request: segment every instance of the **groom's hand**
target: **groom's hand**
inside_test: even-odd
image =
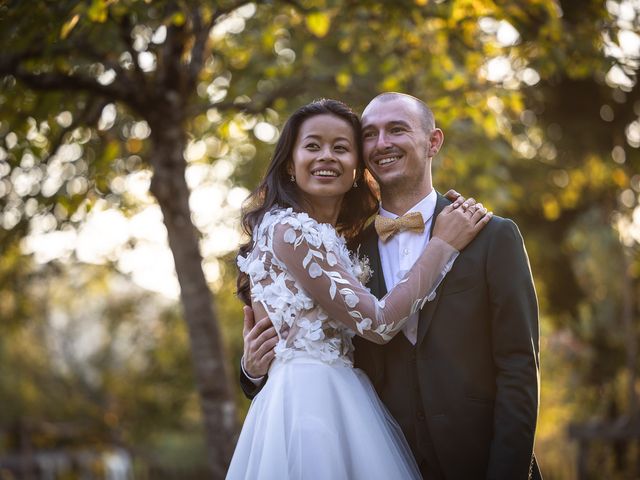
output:
[[[269,367],[275,356],[274,348],[278,341],[277,332],[267,316],[255,323],[254,313],[251,307],[243,306],[244,318],[243,337],[244,341],[243,360],[243,366],[246,374],[253,378],[260,378],[267,374]]]

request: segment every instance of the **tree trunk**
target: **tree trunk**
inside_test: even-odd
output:
[[[235,406],[225,365],[225,357],[219,328],[213,306],[213,298],[204,276],[197,232],[191,220],[189,204],[189,191],[185,177],[186,164],[183,155],[186,144],[186,137],[178,114],[166,111],[164,117],[152,126],[152,150],[150,159],[153,169],[151,191],[157,200],[162,211],[181,291],[181,299],[188,328],[196,384],[200,395],[209,461],[213,470],[213,478],[224,478],[234,448],[237,431]]]

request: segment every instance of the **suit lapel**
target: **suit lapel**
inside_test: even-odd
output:
[[[364,238],[361,244],[360,256],[364,255],[369,258],[370,266],[373,273],[366,285],[377,298],[382,298],[387,292],[387,290],[382,269],[379,249],[378,246],[378,237],[372,223],[364,233]]]
[[[440,291],[442,287],[442,283],[437,290],[434,300],[427,302],[421,311],[418,325],[417,346],[422,342],[430,325],[440,299]],[[431,238],[435,224],[436,218],[445,206],[450,204],[451,202],[438,193],[438,196],[434,213],[431,224],[430,237]]]
[[[377,298],[382,298],[387,292],[381,265],[381,261],[378,246],[378,237],[372,224],[363,233],[361,239],[359,253],[360,258],[364,256],[368,257],[372,274],[366,285]],[[353,340],[356,347],[356,354],[357,366],[365,371],[375,386],[379,388],[383,381],[384,375],[383,351],[377,349],[380,347],[362,338],[357,338]]]

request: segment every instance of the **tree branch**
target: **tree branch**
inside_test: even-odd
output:
[[[100,96],[112,102],[121,101],[139,113],[144,111],[142,101],[136,97],[136,92],[130,89],[125,80],[121,79],[107,85],[100,84],[96,79],[77,74],[69,74],[58,72],[33,73],[11,61],[6,62],[0,57],[0,75],[11,75],[33,90],[52,91],[89,92]]]
[[[191,52],[191,59],[189,67],[189,84],[190,88],[194,88],[199,74],[204,64],[206,45],[211,30],[219,19],[237,9],[252,2],[245,0],[240,0],[231,4],[224,8],[218,8],[211,16],[208,22],[204,23],[200,9],[193,9],[192,22],[192,26],[194,38],[194,43]],[[261,3],[260,1],[255,3]]]
[[[100,63],[107,69],[112,69],[121,80],[129,81],[127,74],[120,64],[109,57],[111,52],[104,52],[96,49],[94,45],[85,38],[75,36],[75,41],[60,42],[50,46],[45,49],[41,47],[37,48],[33,47],[13,55],[0,55],[0,74],[14,74],[22,62],[29,60],[42,59],[51,60],[55,57],[68,57],[76,55],[90,63]],[[45,45],[47,41],[43,38],[41,42],[34,42],[39,45]]]
[[[82,111],[72,122],[69,126],[63,128],[52,143],[52,147],[43,162],[45,164],[55,155],[63,144],[66,135],[82,125],[86,125],[92,127],[97,123],[105,106],[110,103],[110,101],[101,97],[96,97],[86,104],[85,108]]]
[[[132,29],[129,17],[124,15],[121,21],[116,23],[119,29],[120,36],[128,53],[131,55],[136,77],[140,83],[140,87],[144,87],[146,84],[146,78],[143,71],[141,69],[137,57],[137,53],[134,48],[132,40]]]
[[[212,17],[208,23],[207,33],[213,27],[220,17],[224,15],[228,14],[244,5],[251,3],[263,3],[264,0],[260,0],[253,2],[245,0],[240,0],[231,4],[224,8],[219,8],[213,13]]]
[[[102,52],[96,49],[90,42],[85,41],[73,42],[75,50],[79,56],[83,57],[90,61],[98,62],[105,66],[107,69],[111,69],[115,71],[117,75],[124,79],[127,78],[127,74],[119,63],[109,58],[109,54],[106,52]],[[61,52],[61,54],[67,53],[71,53],[72,50],[67,50],[67,52]]]
[[[185,26],[168,25],[167,30],[167,36],[162,49],[162,70],[158,72],[157,80],[159,85],[163,86],[159,89],[172,94],[171,98],[163,98],[164,101],[174,102],[179,98],[171,92],[178,92],[182,93],[189,86],[186,82],[188,79],[181,64],[181,61],[185,46]]]
[[[317,9],[305,7],[301,3],[296,0],[282,0],[282,3],[287,4],[293,7],[303,13],[311,13],[317,11]]]
[[[265,94],[258,94],[252,101],[245,103],[238,103],[234,101],[225,101],[203,105],[194,106],[188,113],[190,116],[205,112],[210,109],[215,109],[219,111],[227,111],[234,110],[240,112],[252,114],[256,114],[264,112],[267,108],[271,107],[276,100],[285,96],[291,96],[304,91],[305,82],[299,79],[286,81],[272,91]]]
[[[199,8],[194,8],[192,16],[192,26],[194,37],[194,43],[191,51],[191,55],[189,67],[188,82],[191,89],[195,86],[199,74],[204,62],[204,55],[206,44],[210,29],[209,24],[205,27],[202,22],[202,17]]]
[[[4,69],[0,67],[0,74],[8,75],[12,75],[16,78],[35,90],[55,90],[88,91],[114,99],[128,101],[129,97],[125,90],[118,88],[117,84],[113,83],[109,85],[100,84],[97,80],[75,74],[69,75],[59,72],[32,73],[23,68],[19,67],[12,71]]]

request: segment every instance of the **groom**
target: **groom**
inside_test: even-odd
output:
[[[520,233],[512,221],[495,216],[472,243],[461,253],[431,301],[386,345],[377,345],[355,336],[355,365],[367,373],[382,400],[400,425],[414,454],[424,478],[431,480],[505,479],[510,480],[541,478],[533,451],[539,391],[538,314],[536,297],[528,261]],[[380,298],[399,281],[416,260],[428,241],[436,217],[448,201],[432,188],[431,162],[443,143],[443,133],[435,124],[432,112],[422,101],[405,94],[385,93],[373,99],[362,113],[363,148],[366,165],[381,186],[380,216],[394,218],[410,212],[421,212],[425,227],[423,233],[401,231],[383,241],[372,224],[360,237],[360,255],[369,257],[374,274],[367,286]],[[272,358],[275,332],[266,318],[252,326],[251,310],[245,310],[245,351],[242,387],[249,397],[255,396],[266,379],[265,372]]]

